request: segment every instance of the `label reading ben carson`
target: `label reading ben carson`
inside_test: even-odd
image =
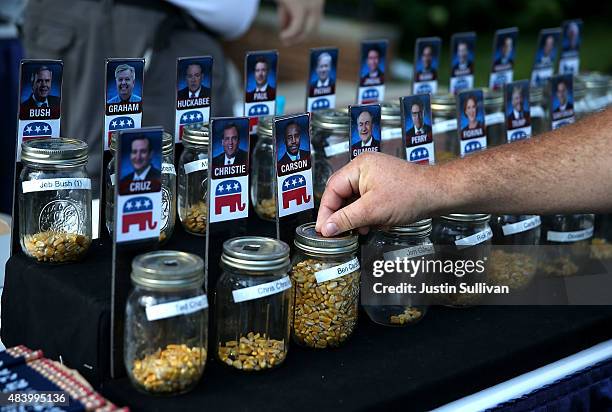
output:
[[[311,112],[316,110],[329,109],[335,108],[337,69],[338,55],[339,53],[337,48],[317,48],[310,50],[310,62],[308,74],[306,106],[306,111]]]
[[[206,294],[195,297],[149,306],[145,309],[147,320],[152,321],[169,318],[181,315],[185,315],[197,312],[208,308],[208,302]]]
[[[540,87],[544,86],[549,78],[553,76],[554,72],[555,64],[557,57],[559,46],[561,30],[559,28],[541,29],[538,39],[538,44],[535,56],[531,77],[531,86],[536,87]]]
[[[401,116],[403,128],[403,138],[406,155],[406,159],[411,162],[419,164],[435,164],[435,156],[432,123],[432,116],[430,100],[430,94],[420,94],[401,98],[400,99]]]
[[[175,128],[175,142],[181,142],[184,128],[200,123],[209,123],[211,106],[212,75],[213,59],[211,56],[195,56],[193,57],[182,57],[177,59],[177,66]]]
[[[22,192],[26,193],[42,191],[71,190],[91,190],[91,182],[89,178],[56,178],[54,179],[43,179],[26,181],[22,182]]]
[[[551,127],[553,130],[575,122],[575,120],[573,86],[573,74],[565,74],[552,77],[550,81],[550,107]]]
[[[347,275],[356,271],[360,269],[360,264],[358,258],[355,257],[349,261],[340,265],[335,266],[330,268],[319,271],[315,273],[315,277],[318,283],[322,283],[331,280]]]
[[[486,149],[487,143],[483,92],[480,88],[475,90],[464,91],[458,94],[457,99],[457,126],[460,143],[460,152],[461,158],[474,152]]]
[[[531,122],[531,114],[529,98],[529,82],[525,80],[504,84],[505,120],[507,143],[530,138],[532,133]]]
[[[474,84],[474,66],[475,54],[476,32],[466,32],[464,33],[455,33],[451,39],[451,73],[449,89],[451,94],[456,94],[461,91],[473,88]]]
[[[282,292],[291,288],[292,284],[291,283],[290,277],[286,276],[278,280],[254,286],[235,290],[232,291],[233,299],[235,303],[238,303],[251,300],[269,296]]]
[[[578,19],[579,20],[570,20],[563,22],[562,27],[561,55],[559,62],[559,74],[572,74],[576,75],[579,73],[580,61],[579,53],[581,42],[583,21]]]
[[[142,98],[144,75],[144,59],[138,58],[133,59],[106,59],[105,111],[104,126],[104,149],[109,150],[112,133],[141,127],[143,98]]]
[[[277,66],[278,68],[278,51],[274,50],[266,51],[248,52],[245,57],[245,92],[244,115],[250,118],[256,118],[264,116],[273,116],[276,112]]]
[[[352,160],[362,153],[369,151],[372,152],[380,152],[381,142],[381,104],[370,104],[368,105],[349,105],[350,131],[350,159]]]
[[[513,71],[519,30],[516,27],[496,30],[493,42],[493,51],[492,66],[489,81],[489,88],[493,90],[501,90],[505,84],[513,81]]]
[[[361,43],[361,56],[359,72],[359,83],[357,99],[358,104],[369,104],[382,102],[384,100],[385,88],[386,55],[388,43],[388,40],[368,40]]]
[[[476,245],[485,242],[489,240],[493,237],[493,232],[487,225],[486,229],[477,233],[455,241],[455,245],[456,245],[458,249],[461,249]]]
[[[417,38],[415,45],[415,54],[413,82],[413,94],[433,94],[437,93],[438,81],[438,77],[439,59],[441,47],[441,39],[438,37],[431,37],[427,38]]]

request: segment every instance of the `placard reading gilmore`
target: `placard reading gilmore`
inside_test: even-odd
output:
[[[415,54],[413,84],[413,94],[421,94],[428,93],[433,94],[437,93],[439,58],[441,47],[441,39],[437,37],[431,37],[427,38],[417,38],[415,46]]]
[[[539,87],[544,86],[547,80],[554,74],[554,70],[560,38],[560,28],[553,28],[541,30],[538,39],[538,46],[536,52],[531,78],[531,86]]]
[[[350,152],[350,159],[352,160],[362,153],[367,151],[376,152],[380,152],[381,138],[381,108],[380,104],[372,104],[368,105],[359,105],[349,106],[350,128],[350,141],[351,145]]]
[[[529,93],[529,82],[525,80],[515,82],[506,84],[504,88],[506,127],[507,142],[511,142],[528,138],[530,138],[532,133],[531,124]]]
[[[335,100],[336,74],[338,58],[338,48],[319,48],[310,50],[310,62],[308,80],[306,111],[310,112],[318,110],[335,108]]]
[[[430,98],[430,94],[421,94],[401,98],[400,100],[405,147],[407,160],[414,163],[425,164],[435,164],[435,157],[432,128],[432,119]]]
[[[564,22],[562,26],[562,43],[561,54],[559,62],[559,74],[573,74],[575,75],[579,73],[580,62],[579,53],[581,42],[582,25],[583,26],[582,20],[570,20]]]
[[[487,147],[483,91],[480,88],[459,93],[457,98],[458,130],[460,141],[460,154],[462,157],[476,151],[482,150]]]
[[[551,106],[550,110],[551,114],[551,126],[553,130],[575,122],[573,86],[573,74],[565,74],[552,77],[550,82],[551,94]]]
[[[473,88],[474,82],[474,64],[475,52],[476,32],[468,32],[466,33],[457,33],[452,36],[451,41],[451,74],[449,88],[450,94],[456,94],[460,91]]]
[[[493,44],[493,62],[489,80],[489,88],[496,90],[500,90],[505,84],[513,81],[513,70],[515,58],[517,39],[518,41],[518,28],[514,27],[512,28],[497,30],[494,37]]]
[[[359,84],[357,100],[358,104],[365,104],[382,102],[384,100],[385,84],[386,57],[388,42],[387,40],[377,40],[375,41],[364,41],[361,45],[361,59],[359,75]]]
[[[209,123],[211,104],[212,72],[213,58],[210,56],[199,56],[197,57],[186,57],[177,59],[177,77],[175,131],[175,142],[181,142],[184,128],[197,123]]]

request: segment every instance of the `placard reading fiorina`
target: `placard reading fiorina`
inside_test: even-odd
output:
[[[362,153],[367,151],[374,152],[380,152],[381,134],[381,108],[380,104],[371,104],[369,105],[359,105],[349,106],[350,128],[350,159],[352,160]]]
[[[481,88],[462,92],[457,97],[457,127],[460,143],[460,153],[461,157],[480,150],[486,149],[487,145],[483,93]]]
[[[209,123],[211,107],[212,74],[213,58],[210,56],[199,56],[197,57],[183,57],[177,59],[176,113],[175,118],[175,143],[181,142],[184,128],[197,123]]]
[[[517,82],[507,83],[504,87],[504,94],[506,125],[506,134],[508,143],[523,139],[530,138],[532,134],[529,95],[529,84],[528,80],[522,80]]]
[[[310,50],[310,61],[307,86],[306,111],[312,112],[316,110],[329,109],[335,108],[336,87],[337,65],[339,52],[337,48],[319,48]]]
[[[456,94],[460,91],[473,88],[474,84],[474,66],[475,54],[476,32],[467,32],[465,33],[457,33],[452,36],[451,41],[451,74],[449,88],[450,94]]]
[[[570,20],[563,22],[562,29],[562,34],[561,55],[559,63],[559,74],[572,74],[577,75],[579,72],[580,62],[579,53],[581,42],[581,37],[583,22],[579,20]]]
[[[541,87],[545,85],[547,80],[554,74],[554,71],[558,48],[560,40],[560,28],[541,29],[538,39],[538,44],[531,76],[531,87]]]
[[[493,42],[493,60],[489,81],[489,88],[493,90],[500,90],[505,84],[513,81],[513,70],[519,30],[516,27],[496,30]]]
[[[433,94],[437,93],[439,58],[441,46],[441,39],[438,37],[431,37],[427,38],[417,38],[415,46],[414,75],[413,76],[413,94],[421,94],[428,93]]]
[[[388,40],[369,40],[361,42],[361,56],[359,74],[359,83],[357,99],[358,104],[363,104],[378,103],[384,101],[385,85],[386,55],[388,44]]]
[[[575,122],[575,120],[573,86],[573,74],[556,75],[550,79],[550,107],[551,127],[553,130]]]
[[[430,98],[430,94],[421,94],[400,98],[401,113],[406,159],[410,162],[422,164],[435,164],[435,157],[432,127],[432,116]]]

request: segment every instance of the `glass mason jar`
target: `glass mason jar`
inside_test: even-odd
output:
[[[247,371],[259,371],[277,367],[285,360],[289,345],[290,315],[292,293],[291,282],[288,272],[290,268],[289,246],[282,241],[264,237],[248,236],[235,238],[224,242],[221,260],[222,274],[217,283],[216,295],[217,345],[217,355],[220,361],[230,367]]]
[[[440,254],[436,257],[444,262],[449,261],[455,262],[462,261],[485,262],[490,259],[492,232],[489,223],[491,216],[487,214],[449,214],[441,216],[434,224],[432,235],[433,242],[440,247]],[[473,305],[479,302],[483,296],[478,289],[478,285],[487,277],[487,266],[483,265],[485,270],[481,272],[475,272],[467,276],[461,276],[457,273],[449,274],[441,274],[437,276],[442,283],[447,283],[457,288],[457,292],[451,291],[443,296],[437,296],[449,306],[458,307]],[[459,288],[460,282],[468,286],[462,293]]]
[[[207,200],[209,135],[208,125],[197,124],[199,125],[184,129],[182,141],[184,148],[178,163],[178,211],[180,220],[185,230],[191,234],[200,235],[206,235],[206,222],[208,210]]]
[[[435,254],[434,246],[429,237],[432,230],[432,219],[425,219],[406,226],[394,226],[384,230],[377,230],[370,235],[366,246],[373,249],[374,259],[384,261],[393,261],[406,258],[411,259],[430,256]],[[387,326],[406,326],[420,321],[425,315],[428,307],[426,297],[421,294],[410,295],[410,303],[406,304],[407,297],[399,294],[386,294],[383,299],[390,304],[380,305],[363,305],[365,311],[373,322]],[[415,273],[415,283],[422,282],[426,274],[422,273]],[[365,267],[372,267],[368,263]],[[393,304],[392,299],[398,301]]]
[[[260,218],[267,220],[274,220],[276,216],[276,195],[274,161],[273,132],[274,117],[264,117],[259,120],[257,131],[258,140],[253,152],[252,173],[252,178],[254,182],[251,186],[250,194],[252,203],[255,207],[255,211]]]
[[[173,395],[187,392],[196,386],[202,375],[207,357],[208,301],[202,287],[204,280],[204,264],[202,259],[195,255],[183,252],[165,250],[152,252],[137,256],[133,261],[131,277],[133,288],[127,300],[124,334],[124,363],[130,380],[136,388],[147,393]]]
[[[604,75],[597,72],[591,72],[587,73],[582,73],[576,76],[574,85],[575,89],[575,112],[577,120],[589,114],[603,110],[612,102],[612,95],[609,94],[609,87],[612,81],[612,77],[608,75]]]
[[[174,229],[176,213],[176,172],[174,166],[174,137],[169,133],[164,131],[162,139],[162,160],[161,181],[162,203],[162,210],[160,234],[160,242],[165,242],[172,234]],[[108,231],[112,236],[114,225],[114,218],[115,184],[116,180],[115,167],[116,140],[119,132],[113,132],[111,135],[111,141],[109,147],[112,156],[110,161],[106,167],[105,180],[106,191],[105,208],[105,223]]]
[[[301,345],[315,348],[338,347],[351,336],[357,324],[360,283],[360,265],[357,257],[358,237],[351,233],[335,237],[324,237],[315,231],[315,223],[307,223],[296,228],[295,244],[296,248],[292,261],[291,277],[295,287],[295,294],[293,320],[293,340]]]
[[[395,102],[382,102],[381,107],[381,152],[404,159],[405,157],[405,149],[403,145],[401,121],[401,112],[399,103]]]
[[[81,260],[89,248],[92,236],[91,207],[91,182],[86,171],[88,156],[88,146],[82,140],[63,138],[29,140],[23,143],[21,156],[23,168],[19,177],[19,225],[20,243],[24,253],[40,262],[61,263]]]

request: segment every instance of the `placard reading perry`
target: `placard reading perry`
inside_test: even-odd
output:
[[[153,238],[158,238],[160,233],[162,208],[161,201],[162,136],[164,130],[160,127],[148,128],[121,131],[118,136],[116,160],[116,168],[119,181],[115,204],[115,233],[116,243]]]
[[[489,88],[496,90],[501,89],[505,84],[513,81],[513,69],[515,58],[515,51],[519,32],[517,27],[512,28],[496,30],[493,43],[493,61],[489,83]]]
[[[212,118],[212,149],[209,154],[210,158],[208,165],[212,164],[212,173],[209,182],[209,222],[213,223],[248,217],[249,201],[249,121],[248,117],[236,117],[232,118]]]
[[[559,74],[579,74],[579,64],[580,66],[579,51],[581,42],[582,22],[581,20],[571,20],[563,22],[562,28],[562,44],[561,55],[559,63]]]
[[[381,108],[380,104],[373,104],[369,105],[361,105],[349,106],[350,128],[350,141],[351,145],[350,154],[350,159],[352,160],[362,153],[367,151],[376,152],[380,152],[381,132]]]
[[[62,78],[63,70],[63,62],[59,60],[22,60],[20,66],[20,80],[19,107],[17,137],[17,160],[20,160],[20,149],[22,141],[38,138],[60,137],[61,99]]]
[[[432,126],[432,119],[430,99],[430,94],[421,94],[400,98],[404,140],[404,145],[406,149],[406,157],[408,161],[421,164],[435,164],[435,159]]]
[[[469,154],[486,148],[487,144],[484,107],[483,92],[481,89],[460,92],[457,99],[458,126],[457,124],[460,141],[460,154],[462,157]]]
[[[386,55],[388,40],[378,40],[376,41],[365,41],[361,43],[361,61],[359,75],[359,84],[357,100],[358,104],[365,104],[382,102],[384,99],[385,85]]]
[[[529,82],[525,80],[515,82],[506,84],[504,88],[505,104],[506,129],[507,141],[508,143],[519,140],[530,138],[532,133],[531,122],[529,96]]]
[[[574,103],[573,88],[573,74],[565,74],[552,77],[550,82],[551,92],[551,126],[553,130],[575,122],[575,117],[573,103]]]
[[[474,84],[474,54],[476,38],[476,33],[471,32],[465,33],[457,33],[452,36],[451,41],[451,73],[449,89],[451,94],[456,94],[462,90],[471,89]]]
[[[413,83],[413,94],[421,94],[428,93],[433,94],[437,93],[438,79],[439,56],[441,47],[441,39],[438,37],[430,37],[428,38],[417,38],[415,46],[415,57]]]
[[[553,75],[555,63],[557,55],[558,46],[560,39],[560,28],[553,28],[551,29],[544,29],[540,31],[536,53],[531,78],[531,86],[543,86],[549,78]]]
[[[211,104],[212,72],[213,58],[210,56],[199,56],[197,57],[185,57],[177,59],[177,79],[176,102],[175,129],[175,142],[181,142],[184,128],[197,123],[209,123]]]
[[[311,112],[317,110],[335,108],[335,93],[336,75],[338,56],[338,48],[319,48],[310,50],[310,61],[307,94],[306,111]]]
[[[306,210],[314,208],[314,201],[312,175],[312,165],[310,149],[310,113],[292,116],[279,119],[275,119],[274,130],[276,144],[275,149],[276,159],[277,181],[278,216],[283,217]]]
[[[105,115],[104,144],[105,151],[109,149],[112,132],[136,128],[141,127],[142,111],[142,97],[144,69],[144,59],[106,59]]]
[[[244,115],[253,118],[275,115],[276,106],[276,96],[278,53],[275,49],[271,51],[249,52],[245,58],[245,94]]]

